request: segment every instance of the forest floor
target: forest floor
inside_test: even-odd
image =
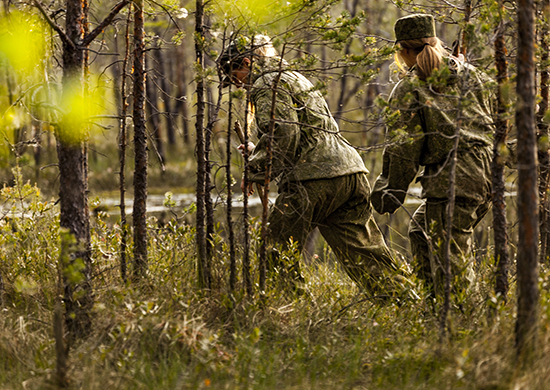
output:
[[[494,266],[488,238],[475,258],[479,288],[454,298],[446,335],[442,336],[439,318],[440,304],[429,298],[420,283],[398,300],[379,301],[364,294],[340,268],[321,239],[303,265],[304,293],[296,296],[278,277],[271,277],[264,298],[258,297],[258,217],[251,218],[251,258],[254,296],[244,295],[241,281],[242,237],[242,214],[234,214],[237,249],[238,282],[234,291],[229,291],[229,246],[223,205],[218,205],[219,213],[212,258],[213,284],[208,292],[197,287],[194,208],[181,206],[171,212],[149,216],[148,273],[142,282],[123,283],[120,273],[120,248],[123,231],[112,208],[105,207],[106,199],[117,199],[118,177],[112,157],[91,157],[90,183],[94,304],[92,311],[93,327],[88,335],[69,344],[69,387],[75,389],[466,389],[548,389],[550,381],[550,296],[547,286],[550,276],[546,263],[541,266],[540,285],[541,291],[538,354],[528,367],[519,367],[515,356],[514,333],[516,311],[515,271],[512,266],[509,301],[494,296]],[[53,311],[62,293],[59,287],[59,226],[55,169],[38,170],[21,160],[23,176],[17,179],[17,171],[1,175],[5,186],[0,195],[3,217],[0,221],[0,288],[3,292],[0,313],[0,389],[50,389],[56,388],[56,348],[53,330]],[[189,155],[167,165],[163,175],[159,165],[151,161],[149,193],[161,199],[168,190],[178,194],[194,192],[195,168]],[[405,253],[406,215],[388,218],[388,236]],[[25,180],[39,174],[38,187]],[[132,245],[126,253],[131,270]],[[218,187],[223,188],[223,177],[217,175]],[[293,254],[289,253],[286,260],[293,261]]]
[[[451,389],[547,389],[550,382],[550,333],[548,281],[550,276],[546,265],[541,266],[541,292],[538,354],[530,365],[522,368],[517,364],[514,346],[515,307],[515,271],[511,273],[512,288],[507,303],[493,295],[493,261],[489,253],[477,260],[478,289],[455,297],[446,335],[442,336],[439,319],[440,305],[427,296],[420,283],[399,299],[380,301],[367,296],[357,288],[334,261],[329,249],[325,245],[303,266],[304,292],[297,296],[277,277],[270,278],[264,298],[259,298],[256,284],[253,297],[246,296],[239,281],[233,294],[228,289],[229,267],[228,243],[222,230],[215,236],[212,260],[213,280],[212,289],[208,291],[197,288],[194,226],[173,220],[160,224],[156,217],[149,218],[148,274],[142,282],[124,283],[120,278],[119,254],[122,231],[118,224],[108,223],[108,213],[99,210],[92,218],[93,290],[92,329],[86,337],[76,340],[69,345],[68,377],[71,389]],[[61,293],[58,282],[59,234],[57,209],[53,202],[44,200],[36,186],[21,184],[2,190],[2,205],[14,208],[0,222],[1,275],[4,290],[0,322],[0,387],[4,389],[55,389],[56,350],[53,332],[53,311]],[[257,281],[257,220],[252,219],[252,276]],[[241,251],[238,247],[237,258],[240,271]]]

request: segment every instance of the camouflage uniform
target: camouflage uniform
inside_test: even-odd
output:
[[[286,247],[291,237],[297,242],[300,252],[310,231],[317,226],[350,277],[371,292],[376,291],[381,279],[383,284],[388,285],[384,274],[392,269],[393,259],[373,218],[369,201],[370,187],[366,176],[367,170],[359,154],[341,135],[324,98],[304,76],[294,71],[269,70],[269,60],[261,66],[256,65],[253,74],[253,84],[250,97],[254,107],[259,140],[250,157],[250,180],[262,184],[265,180],[265,168],[267,160],[266,148],[268,141],[274,82],[280,73],[277,89],[274,117],[275,121],[273,142],[272,177],[278,178],[279,194],[271,210],[269,218],[270,237],[272,244]],[[275,63],[270,69],[278,69],[279,59],[271,59]]]
[[[447,58],[444,62],[450,72],[442,87],[430,88],[411,71],[396,85],[390,97],[390,108],[392,112],[399,111],[399,117],[387,123],[388,131],[387,140],[390,144],[384,150],[382,172],[375,182],[371,200],[376,211],[380,213],[393,213],[404,202],[409,185],[416,176],[421,165],[424,169],[418,180],[422,186],[422,197],[426,200],[415,212],[409,226],[409,236],[417,274],[431,286],[433,282],[439,295],[444,273],[442,266],[449,187],[450,157],[453,148],[455,131],[460,127],[456,169],[455,206],[452,223],[451,264],[455,292],[471,287],[474,280],[472,259],[470,255],[473,230],[490,208],[491,188],[490,164],[492,156],[492,139],[493,127],[490,99],[485,88],[490,79],[475,68],[458,60]]]

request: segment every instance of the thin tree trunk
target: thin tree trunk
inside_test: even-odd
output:
[[[463,54],[466,59],[467,57],[468,41],[469,37],[468,36],[467,27],[469,23],[471,15],[471,0],[465,0],[464,3],[464,28],[462,32],[461,54]]]
[[[346,98],[349,94],[347,90],[347,80],[348,70],[346,66],[343,70],[340,81],[340,94],[338,100],[336,111],[334,116],[336,121],[339,126],[343,118],[344,107],[347,100]],[[359,0],[353,0],[353,3],[349,11],[351,16],[353,17],[355,16]],[[349,55],[351,47],[352,41],[351,37],[346,44],[344,52],[344,56]]]
[[[119,173],[120,211],[120,215],[121,239],[119,257],[120,255],[120,266],[121,278],[125,284],[127,281],[127,260],[126,256],[128,235],[128,224],[126,219],[125,196],[126,190],[125,185],[126,152],[127,140],[126,121],[128,106],[126,91],[126,71],[129,58],[129,31],[131,12],[131,6],[130,6],[126,23],[125,40],[125,56],[122,65],[122,71],[120,72],[118,67],[114,67],[116,73],[115,80],[120,79],[119,110],[119,162],[120,166]]]
[[[196,189],[197,195],[196,228],[197,244],[197,260],[198,280],[200,288],[210,288],[210,281],[207,257],[207,249],[205,226],[205,207],[206,177],[207,163],[205,153],[204,124],[205,100],[205,85],[203,71],[204,61],[203,46],[205,42],[204,37],[204,5],[202,0],[196,0],[195,41],[195,48],[197,72],[196,81],[197,108],[196,113],[196,143],[197,165],[197,185]]]
[[[508,80],[505,40],[504,39],[504,23],[502,19],[503,5],[502,0],[500,2],[500,21],[496,31],[495,42],[495,62],[497,70],[497,116],[495,120],[495,133],[493,149],[492,172],[492,187],[493,221],[495,253],[494,255],[496,266],[496,277],[495,294],[507,299],[508,285],[509,252],[508,241],[505,194],[504,161],[500,151],[505,147],[508,130],[508,121],[506,117],[506,102],[502,92],[504,85]]]
[[[188,83],[186,74],[185,47],[183,43],[176,48],[177,63],[180,64],[177,68],[177,84],[178,96],[176,103],[175,111],[178,112],[182,119],[183,141],[185,145],[189,144],[189,119],[187,96],[187,85]]]
[[[244,242],[242,266],[243,283],[248,297],[252,297],[253,293],[252,285],[252,281],[250,269],[250,245],[249,222],[248,195],[248,191],[245,190],[243,201],[243,236]],[[248,145],[249,140],[250,122],[251,122],[249,117],[253,115],[250,111],[251,105],[251,93],[250,89],[247,89],[246,96],[246,104],[244,118],[244,145]],[[244,172],[243,174],[244,188],[248,190],[249,176],[249,158],[248,147],[244,147]],[[254,58],[252,55],[250,68],[252,68],[254,64]],[[251,75],[249,74],[248,84],[251,83],[250,79]],[[253,36],[250,42],[254,41]]]
[[[525,366],[533,360],[536,347],[538,324],[538,304],[539,300],[538,281],[538,217],[537,164],[534,108],[535,104],[534,29],[534,0],[519,0],[518,8],[517,98],[516,121],[518,136],[517,154],[518,158],[518,241],[517,270],[518,302],[516,326],[516,343],[517,353],[520,363]]]
[[[537,121],[537,140],[540,178],[539,176],[540,221],[541,241],[540,262],[546,262],[550,253],[550,215],[548,193],[550,171],[550,156],[547,142],[549,135],[548,126],[544,121],[544,117],[548,110],[549,102],[549,87],[550,75],[548,67],[549,53],[548,34],[550,33],[547,20],[543,25],[540,34],[540,42],[541,56],[540,63],[542,67],[540,73],[540,91],[541,99],[536,117]],[[547,16],[550,11],[550,4],[547,0],[542,3],[542,14]]]
[[[149,114],[148,119],[150,122],[152,130],[151,134],[152,134],[156,147],[156,151],[162,165],[166,162],[165,157],[164,144],[162,134],[162,127],[158,102],[158,86],[157,88],[158,74],[157,69],[158,65],[155,61],[151,61],[151,57],[148,57],[147,61],[146,82],[146,93],[147,99],[146,104],[146,108]],[[152,50],[156,52],[160,50],[156,41]]]
[[[160,99],[164,102],[164,114],[166,121],[166,135],[168,144],[172,146],[176,144],[175,130],[173,120],[171,108],[172,107],[171,100],[171,95],[166,81],[167,75],[164,59],[166,51],[163,51],[159,46],[158,50],[154,50],[153,53],[158,71],[158,86],[161,91]]]
[[[271,176],[273,153],[273,142],[275,126],[275,113],[277,101],[277,91],[282,72],[283,60],[286,46],[283,46],[280,58],[278,73],[273,82],[272,89],[272,99],[270,113],[270,119],[268,131],[269,136],[266,146],[267,157],[265,171],[266,169],[263,193],[258,195],[265,197],[262,202],[263,207],[262,212],[261,237],[260,260],[260,273],[259,286],[261,295],[265,293],[267,254],[267,243],[269,230],[268,225],[268,198]]]
[[[457,154],[460,136],[462,103],[459,99],[457,110],[457,122],[455,130],[453,148],[449,164],[449,180],[448,201],[446,213],[446,224],[445,228],[446,232],[444,247],[444,273],[445,277],[444,282],[444,302],[441,310],[440,319],[440,324],[441,340],[443,341],[446,336],[448,319],[450,308],[452,275],[451,264],[451,253],[452,231],[455,202]],[[464,93],[463,88],[461,88],[461,94]]]
[[[209,118],[205,131],[205,156],[206,164],[205,187],[205,200],[206,222],[207,251],[208,267],[210,271],[211,285],[212,288],[213,269],[212,264],[213,253],[214,231],[215,220],[214,219],[214,209],[211,194],[211,192],[214,187],[211,180],[211,164],[210,160],[211,142],[214,128],[218,120],[219,111],[222,105],[223,87],[221,83],[218,86],[218,97],[215,105],[209,98],[210,105]]]
[[[228,87],[229,104],[228,105],[228,125],[227,132],[226,155],[226,174],[227,196],[227,225],[229,244],[229,262],[230,266],[229,285],[231,294],[235,293],[237,274],[235,248],[235,237],[232,218],[232,186],[233,178],[231,174],[231,158],[232,152],[231,135],[233,123],[232,112],[233,112],[232,89],[232,84],[230,83]]]
[[[56,382],[59,388],[65,388],[69,387],[67,362],[68,358],[68,351],[66,348],[64,340],[64,330],[62,309],[61,302],[57,301],[55,306],[53,320],[53,330],[55,343],[56,357]]]
[[[147,188],[147,138],[145,122],[145,56],[144,33],[144,4],[143,0],[136,0],[134,3],[134,32],[133,101],[134,140],[135,158],[133,223],[134,231],[134,267],[133,274],[136,279],[142,278],[146,274],[147,266],[147,237],[146,214]]]
[[[34,159],[35,165],[35,180],[37,181],[39,180],[41,159],[42,155],[42,145],[41,138],[42,134],[41,127],[41,123],[35,119],[38,116],[34,113],[31,120],[31,124],[33,131],[33,136],[35,144],[33,152]]]
[[[221,94],[220,92],[216,107],[214,108],[211,88],[207,88],[208,104],[208,122],[205,131],[205,135],[204,139],[205,143],[205,206],[206,228],[206,249],[208,266],[207,266],[210,271],[210,276],[212,277],[211,261],[213,253],[214,220],[213,201],[212,203],[211,191],[213,187],[211,179],[211,164],[210,160],[211,144],[213,129],[217,120],[218,111],[221,104]],[[219,87],[221,91],[221,85]]]

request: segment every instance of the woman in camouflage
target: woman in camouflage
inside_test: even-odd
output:
[[[453,278],[452,287],[456,295],[474,286],[473,259],[471,252],[471,242],[473,230],[490,208],[491,189],[490,166],[492,155],[492,143],[493,123],[491,113],[491,100],[487,93],[486,84],[491,81],[487,76],[463,60],[449,55],[436,35],[434,20],[431,15],[416,14],[399,19],[395,25],[396,42],[401,45],[396,60],[409,68],[390,94],[387,127],[387,146],[384,151],[382,172],[375,182],[371,199],[374,209],[380,213],[393,213],[403,204],[410,184],[415,178],[421,166],[424,170],[417,179],[422,184],[422,197],[425,201],[415,212],[409,224],[409,235],[415,270],[419,276],[436,295],[441,295],[443,284],[443,250],[447,233],[451,233],[451,270]],[[457,135],[458,141],[455,189],[455,205],[452,217],[452,231],[446,232],[450,179],[451,156]]]
[[[271,179],[277,179],[279,194],[269,214],[270,243],[273,247],[270,253],[273,263],[281,263],[276,260],[278,249],[286,249],[292,237],[301,252],[309,232],[317,226],[350,277],[369,292],[393,294],[402,288],[393,283],[397,267],[372,214],[372,209],[369,202],[370,188],[364,163],[357,151],[343,138],[323,96],[303,75],[295,71],[285,70],[287,65],[276,53],[269,39],[264,36],[257,36],[251,48],[247,39],[235,39],[218,60],[227,75],[223,82],[249,89],[251,102],[255,117],[258,141],[256,145],[249,143],[250,187],[242,190],[251,193],[253,183],[264,184],[268,157],[267,149],[273,99],[275,90],[272,172]],[[295,279],[301,280],[298,263],[291,265]],[[244,144],[238,148],[244,151]]]

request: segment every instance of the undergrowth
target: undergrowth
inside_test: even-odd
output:
[[[92,334],[70,345],[69,370],[70,387],[76,389],[433,389],[546,389],[550,373],[546,362],[550,355],[548,272],[546,266],[541,268],[541,296],[540,357],[534,365],[523,371],[517,371],[514,352],[515,294],[513,283],[508,302],[493,296],[493,261],[489,254],[478,262],[479,290],[464,298],[464,304],[453,308],[447,339],[441,340],[437,308],[419,285],[416,298],[382,302],[369,299],[328,256],[314,257],[302,269],[306,282],[300,295],[285,290],[277,280],[272,280],[264,298],[246,297],[240,285],[232,295],[228,290],[228,253],[223,231],[218,232],[213,262],[216,284],[212,291],[199,290],[196,284],[194,227],[172,221],[161,226],[154,218],[149,219],[149,246],[148,275],[142,283],[125,284],[121,279],[118,266],[121,227],[106,222],[108,216],[100,211],[92,219],[93,278],[94,298]],[[16,170],[14,187],[4,187],[1,194],[0,251],[2,286],[2,308],[0,316],[0,387],[4,389],[55,389],[54,377],[56,362],[52,320],[56,297],[61,294],[58,284],[59,230],[58,211],[53,201],[44,201],[38,188],[22,181]]]

